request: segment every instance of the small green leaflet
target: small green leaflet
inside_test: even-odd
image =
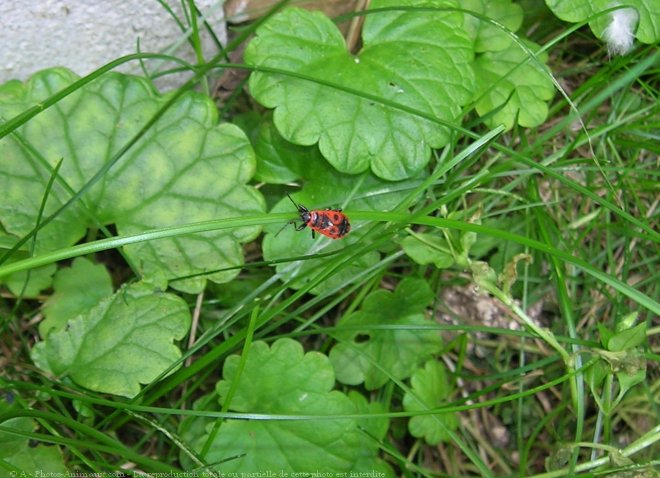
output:
[[[60,330],[64,328],[67,321],[88,310],[94,306],[102,299],[113,294],[111,277],[104,266],[92,263],[89,259],[79,257],[73,260],[71,267],[59,269],[55,275],[53,287],[55,291],[44,305],[44,313],[45,319],[39,325],[39,332],[42,338],[46,337],[51,329]]]
[[[441,406],[452,390],[447,378],[444,365],[436,360],[429,360],[424,367],[416,370],[411,379],[412,388],[404,394],[403,405],[405,410],[412,412],[432,409]],[[423,437],[429,445],[436,445],[443,441],[450,441],[449,430],[454,431],[458,426],[458,419],[456,413],[440,413],[435,415],[424,415],[412,416],[408,425],[411,434],[416,437]]]
[[[346,384],[357,385],[363,382],[367,390],[374,390],[384,385],[390,377],[404,379],[410,376],[417,367],[442,348],[442,341],[439,332],[432,329],[433,322],[425,318],[424,311],[433,299],[433,295],[426,281],[421,279],[406,278],[399,284],[394,293],[384,290],[377,290],[367,296],[361,309],[341,319],[337,326],[336,336],[338,343],[334,346],[329,355],[336,372],[338,380]]]
[[[485,116],[493,112],[485,122],[491,127],[502,124],[509,129],[516,123],[524,127],[534,127],[544,123],[548,113],[547,101],[553,98],[555,90],[548,70],[537,63],[546,61],[548,55],[542,54],[533,59],[516,43],[508,48],[500,51],[483,53],[475,61],[475,71],[477,78],[476,108],[479,115]],[[538,50],[538,46],[526,40],[524,43],[532,52]]]

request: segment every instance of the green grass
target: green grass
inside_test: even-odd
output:
[[[258,184],[271,212],[213,219],[110,237],[104,223],[79,243],[44,252],[11,257],[17,250],[32,251],[44,228],[83,199],[189,88],[209,93],[218,68],[234,66],[263,73],[285,73],[292,80],[312,82],[427,119],[439,127],[448,123],[426,112],[325,79],[275,68],[227,64],[224,56],[244,41],[268,16],[241,31],[217,57],[207,60],[201,54],[200,21],[190,0],[186,19],[178,19],[182,31],[191,28],[190,44],[197,57],[193,76],[92,177],[70,192],[68,200],[50,216],[43,213],[61,163],[52,171],[32,234],[12,239],[0,228],[1,277],[49,265],[70,266],[69,259],[84,256],[107,266],[116,289],[140,280],[141,269],[115,252],[136,244],[158,245],[163,240],[263,225],[267,234],[243,245],[245,265],[222,267],[222,272],[241,270],[233,281],[210,283],[198,295],[168,289],[186,301],[192,314],[191,332],[177,344],[183,353],[131,398],[92,391],[70,376],[47,373],[34,355],[35,342],[44,342],[37,329],[53,287],[33,296],[2,286],[0,300],[3,398],[0,413],[0,468],[8,477],[34,470],[142,473],[224,472],[243,455],[221,455],[253,438],[265,448],[264,456],[275,456],[273,441],[295,459],[301,442],[320,440],[303,472],[340,470],[327,460],[358,448],[364,461],[345,471],[376,471],[383,465],[398,477],[502,476],[529,477],[599,476],[617,473],[657,473],[660,432],[660,394],[658,337],[658,163],[659,145],[658,54],[652,46],[639,44],[629,56],[612,58],[586,28],[570,29],[546,12],[543,37],[531,38],[548,49],[553,79],[567,95],[556,94],[544,123],[535,128],[488,128],[474,112],[468,112],[462,126],[452,125],[451,139],[413,179],[362,190],[364,178],[340,186],[354,230],[349,238],[299,253],[310,232],[272,234],[295,213],[278,207],[295,184],[309,200],[326,197],[321,183],[302,175],[294,182]],[[392,347],[377,359],[365,354],[365,344],[402,333],[417,337],[430,332],[442,335],[441,350],[419,359],[414,373],[400,374],[387,364],[391,355],[403,363],[413,353]],[[156,56],[138,53],[116,61],[0,125],[0,138],[18,134],[34,117],[123,62]],[[241,123],[248,113],[265,114],[246,91],[238,89],[222,107],[225,121]],[[328,373],[350,375],[358,361],[364,373],[383,374],[387,383],[369,390],[362,379],[353,384],[326,378]],[[442,430],[443,440],[431,445],[407,426],[413,417],[427,430]],[[432,236],[415,262],[404,250],[402,240]],[[410,302],[396,294],[404,279],[423,281],[430,292],[409,291]],[[320,401],[309,409],[281,396],[297,388]],[[419,371],[429,359],[443,365],[446,375],[433,381]],[[383,210],[353,207],[353,203],[371,196],[395,204]],[[338,344],[349,357],[344,369],[331,372],[337,364]],[[270,242],[294,237],[281,256]],[[433,260],[443,254],[451,259],[449,267],[437,268]],[[445,419],[452,412],[458,419],[455,426]],[[294,359],[298,344],[306,354]],[[217,270],[197,272],[202,278]],[[153,285],[156,296],[163,284]]]

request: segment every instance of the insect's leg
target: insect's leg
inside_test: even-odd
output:
[[[293,222],[296,231],[300,231],[304,229],[306,226],[305,222],[304,224],[303,222],[300,226],[296,226],[295,223],[296,222]]]
[[[278,231],[275,235],[276,238],[288,225],[292,224],[292,222],[287,222],[282,228],[278,230]],[[295,223],[294,224],[295,226]]]
[[[312,228],[312,238],[315,239],[315,232]]]

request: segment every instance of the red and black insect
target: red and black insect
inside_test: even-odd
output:
[[[338,239],[346,236],[349,232],[351,227],[348,219],[341,209],[310,210],[301,204],[296,203],[287,193],[287,195],[297,209],[300,216],[301,225],[297,225],[295,219],[286,224],[294,224],[296,231],[302,231],[306,226],[312,230],[312,237],[314,238],[316,232],[332,239]]]

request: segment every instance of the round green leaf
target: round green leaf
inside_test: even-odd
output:
[[[300,145],[318,144],[322,155],[339,171],[351,174],[363,172],[370,167],[377,176],[390,180],[399,180],[417,174],[430,159],[430,149],[443,146],[449,139],[447,129],[432,122],[356,94],[298,78],[297,73],[379,97],[385,102],[400,104],[416,109],[447,122],[457,122],[462,106],[470,101],[474,82],[471,68],[472,46],[463,26],[463,15],[457,12],[396,10],[372,13],[366,16],[363,31],[363,48],[355,57],[349,53],[340,32],[323,13],[297,9],[288,9],[274,16],[257,30],[257,35],[247,48],[245,56],[247,62],[257,67],[263,66],[290,71],[294,76],[259,72],[251,74],[250,90],[254,97],[267,107],[275,108],[274,119],[277,128],[287,140]],[[371,9],[396,6],[456,6],[451,0],[434,2],[373,0]]]
[[[306,147],[297,145],[285,140],[277,131],[269,114],[260,120],[251,137],[252,144],[254,148],[257,161],[255,179],[273,184],[286,184],[294,181],[303,175],[311,162],[322,160],[317,148]]]
[[[36,476],[40,474],[44,476],[64,476],[68,473],[64,463],[61,450],[58,446],[47,446],[43,443],[34,446],[28,438],[38,427],[37,422],[27,417],[19,417],[2,421],[4,430],[0,430],[0,463],[4,472],[4,476],[15,477],[21,477]],[[4,397],[0,398],[0,414],[13,411],[18,411],[19,407],[13,396],[16,390],[11,391],[7,390]],[[6,471],[11,469],[8,465],[18,468],[22,472],[10,473]],[[9,396],[13,398],[13,405],[9,404]]]
[[[368,453],[361,443],[364,439],[358,428],[358,421],[353,419],[316,419],[298,420],[225,420],[204,459],[218,471],[226,473],[278,472],[312,472],[316,470],[327,472],[339,472],[352,471],[369,456],[374,460],[376,448],[372,446]],[[305,352],[300,344],[290,339],[279,339],[270,346],[263,342],[255,342],[250,347],[242,374],[238,378],[239,356],[228,356],[223,369],[223,379],[216,387],[222,401],[226,401],[228,391],[237,379],[238,384],[230,404],[230,410],[249,413],[327,416],[356,413],[359,407],[345,395],[332,389],[335,383],[333,370],[326,356],[317,352]],[[199,449],[208,438],[208,434],[196,441]]]
[[[263,212],[265,205],[261,194],[247,184],[255,170],[254,154],[244,133],[232,124],[217,125],[217,109],[208,97],[192,93],[183,95],[80,201],[67,209],[38,233],[37,253],[70,246],[82,238],[87,228],[105,224],[115,224],[119,234],[135,234],[150,229]],[[40,203],[54,164],[62,158],[63,163],[46,204],[45,217],[59,208],[135,135],[166,102],[147,81],[119,74],[106,74],[30,120],[13,135],[0,140],[0,188],[4,193],[0,199],[0,219],[7,233],[22,236],[34,227]],[[164,286],[169,279],[243,264],[240,244],[254,239],[261,230],[258,226],[171,238],[128,246],[126,253],[145,278]],[[52,95],[77,79],[73,73],[62,69],[51,69],[35,75],[20,88],[15,85],[0,90],[0,116],[7,118]],[[192,293],[201,291],[208,279],[224,283],[237,275],[238,270],[174,282],[172,287]]]

